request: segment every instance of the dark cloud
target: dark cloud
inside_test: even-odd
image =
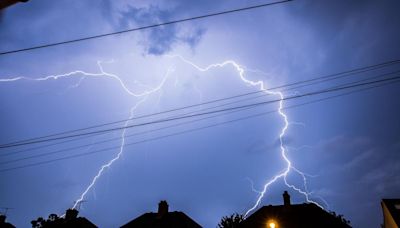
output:
[[[175,44],[186,44],[193,48],[198,44],[201,38],[205,34],[205,29],[203,28],[184,29],[182,26],[174,24],[154,28],[144,31],[145,36],[145,40],[140,43],[144,43],[147,54],[160,55],[164,54],[170,51]],[[122,17],[119,21],[120,26],[125,29],[128,28],[132,28],[132,24],[139,26],[145,26],[170,21],[177,18],[172,18],[173,12],[170,10],[164,10],[152,5],[151,6],[139,8],[129,7],[126,11],[122,13]]]

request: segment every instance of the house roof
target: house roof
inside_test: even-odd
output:
[[[120,227],[123,228],[128,228],[132,227],[137,228],[190,228],[200,228],[202,227],[183,212],[173,211],[175,212],[168,212],[164,215],[160,217],[158,213],[146,213]]]
[[[2,214],[0,214],[0,228],[15,228],[15,226],[10,223],[6,222],[6,216]]]
[[[97,226],[95,225],[87,219],[83,217],[77,217],[79,218],[69,219],[71,220],[66,220],[62,218],[52,222],[48,222],[42,227],[49,228],[67,228],[71,227],[78,228],[97,228]]]
[[[0,227],[3,228],[15,228],[15,226],[10,223],[6,222],[4,223],[0,223]]]
[[[96,228],[98,227],[87,219],[83,217],[79,217],[77,218],[72,220],[65,223],[68,227],[85,228]]]
[[[276,225],[276,227],[294,228],[299,227],[347,227],[351,227],[345,223],[339,218],[327,212],[314,204],[308,203],[303,204],[285,205],[281,205],[273,206],[271,205],[262,207],[257,211],[251,215],[241,223],[241,227],[267,227],[267,224],[273,221]]]
[[[386,206],[394,220],[399,227],[400,225],[400,199],[382,199],[382,203]]]

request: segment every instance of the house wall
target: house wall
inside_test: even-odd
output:
[[[393,218],[388,209],[384,203],[382,203],[383,213],[384,219],[384,223],[383,227],[386,228],[399,228],[395,222]]]

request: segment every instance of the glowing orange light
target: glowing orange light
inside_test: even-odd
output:
[[[274,219],[268,219],[266,223],[266,227],[269,228],[277,228],[279,227],[277,221]]]

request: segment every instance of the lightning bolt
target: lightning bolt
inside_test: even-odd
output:
[[[250,184],[252,191],[259,194],[262,193],[256,189],[255,189],[253,180],[248,177],[246,177],[245,180],[247,180]]]
[[[214,68],[219,68],[227,66],[231,66],[237,71],[240,78],[245,84],[256,87],[267,94],[272,95],[278,96],[280,100],[279,103],[278,112],[282,119],[284,124],[279,134],[280,150],[281,156],[286,163],[286,166],[284,170],[280,172],[271,179],[265,183],[256,201],[253,206],[244,213],[245,218],[260,205],[261,202],[267,192],[268,188],[274,183],[280,179],[283,179],[284,183],[290,188],[305,196],[306,201],[310,203],[314,203],[321,208],[323,208],[320,204],[310,199],[310,195],[307,189],[306,179],[306,175],[302,172],[294,167],[291,162],[287,155],[283,139],[289,127],[289,123],[287,115],[283,111],[283,106],[284,96],[282,92],[276,91],[271,91],[267,90],[263,81],[253,81],[245,77],[246,68],[232,60],[228,60],[221,63],[217,63],[209,65],[205,67],[201,67],[186,59],[179,55],[170,55],[167,57],[173,58],[177,58],[193,67],[197,70],[203,72],[208,71]],[[293,170],[297,173],[300,174],[303,179],[305,190],[303,190],[288,182],[287,177],[291,170]]]
[[[43,77],[36,78],[22,77],[21,76],[12,78],[0,79],[0,82],[13,82],[22,80],[35,81],[41,81],[56,80],[64,78],[78,77],[79,79],[78,83],[69,88],[75,88],[79,87],[84,78],[89,77],[97,78],[102,77],[108,77],[117,81],[125,92],[134,97],[138,98],[149,95],[158,91],[161,89],[167,80],[170,74],[173,70],[171,68],[167,70],[167,72],[158,86],[145,90],[141,93],[137,93],[128,88],[128,87],[120,77],[114,74],[106,72],[103,67],[102,61],[98,61],[97,64],[101,73],[90,73],[80,70],[74,71],[64,74],[55,75],[51,75]],[[111,63],[114,61],[109,61],[107,63]]]
[[[105,164],[101,166],[101,167],[97,174],[92,180],[88,187],[85,190],[81,195],[75,202],[73,206],[73,210],[74,209],[79,205],[79,203],[83,201],[86,195],[92,188],[96,183],[98,179],[99,179],[106,169],[110,168],[114,162],[118,160],[121,156],[123,154],[125,142],[125,134],[127,129],[125,128],[124,128],[121,135],[121,146],[116,156]],[[129,119],[132,119],[134,116],[134,111],[145,101],[147,97],[145,97],[139,101],[131,108],[130,112]],[[130,121],[131,120],[127,120],[124,125],[126,127]]]
[[[284,123],[279,133],[280,151],[281,157],[286,163],[286,167],[264,184],[261,191],[255,191],[258,195],[257,199],[252,207],[251,207],[244,213],[244,217],[246,217],[259,206],[261,202],[270,186],[282,178],[285,185],[303,195],[307,202],[313,203],[322,208],[320,204],[310,199],[310,194],[307,187],[307,175],[294,167],[288,157],[284,142],[284,137],[288,129],[290,124],[288,120],[288,116],[283,112],[283,106],[284,96],[282,92],[278,91],[269,91],[262,80],[254,81],[246,78],[245,71],[251,72],[252,70],[240,65],[232,60],[228,60],[221,63],[212,64],[205,67],[201,67],[186,59],[178,55],[169,55],[168,58],[177,58],[201,72],[205,72],[215,68],[220,68],[228,66],[232,67],[237,71],[240,78],[245,84],[255,87],[267,94],[279,97],[279,106],[277,110]],[[5,79],[0,79],[0,82],[13,82],[21,80],[40,81],[55,80],[72,77],[78,77],[79,81],[69,88],[77,88],[85,78],[90,77],[96,78],[103,77],[107,77],[117,81],[123,90],[128,94],[136,98],[141,98],[130,110],[129,118],[123,126],[127,126],[131,118],[133,118],[135,111],[141,104],[145,102],[148,96],[162,90],[162,89],[170,74],[173,70],[169,68],[160,83],[156,86],[152,88],[145,86],[147,89],[140,93],[132,91],[119,76],[105,71],[101,61],[98,61],[97,64],[99,68],[100,72],[96,73],[90,73],[80,70],[74,71],[64,74],[47,76],[39,78],[16,77]],[[101,167],[88,186],[74,203],[73,208],[76,208],[84,199],[87,194],[93,187],[104,172],[114,164],[122,155],[124,150],[126,128],[121,132],[121,145],[118,154]],[[304,190],[288,182],[287,177],[291,170],[302,177]],[[268,75],[261,71],[257,70],[252,71]],[[177,81],[175,81],[175,86],[177,85]]]
[[[134,117],[134,112],[147,98],[150,95],[161,90],[168,78],[170,74],[173,70],[170,67],[167,71],[162,80],[156,87],[152,88],[140,84],[143,87],[149,88],[140,93],[137,93],[129,89],[128,87],[120,77],[114,74],[109,73],[104,70],[103,66],[101,61],[98,61],[97,64],[101,73],[90,73],[80,70],[74,71],[64,74],[55,75],[51,75],[43,77],[36,78],[20,77],[6,78],[0,79],[0,82],[13,82],[21,80],[36,81],[41,81],[56,80],[64,78],[77,77],[79,78],[79,81],[75,84],[67,88],[75,88],[79,87],[83,80],[87,77],[108,77],[117,81],[123,90],[128,94],[132,96],[138,98],[142,98],[131,108],[129,118],[124,124],[125,127],[127,126],[130,120]],[[122,156],[124,149],[125,144],[125,140],[126,128],[124,128],[121,135],[121,145],[119,151],[116,156],[103,165],[101,167],[88,186],[83,192],[78,199],[74,201],[73,209],[77,208],[79,204],[83,201],[88,192],[90,191],[104,172],[109,168]],[[113,63],[113,60],[105,63]],[[136,84],[139,84],[137,81]]]

